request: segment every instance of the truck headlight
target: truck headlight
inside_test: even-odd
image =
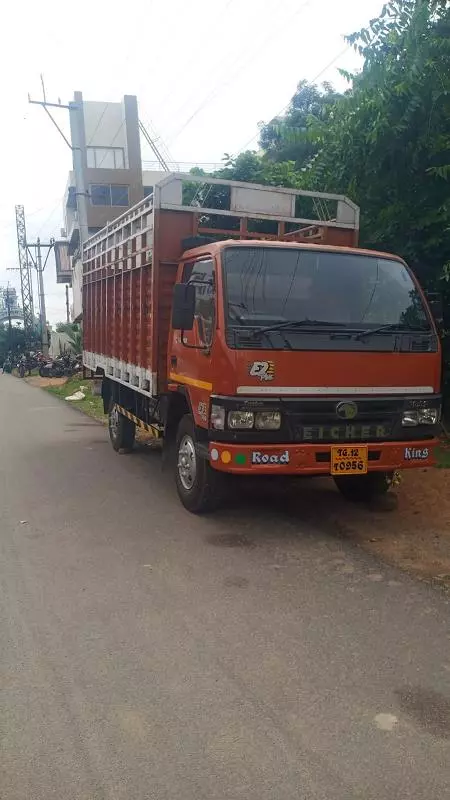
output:
[[[409,427],[420,425],[434,425],[438,423],[440,419],[440,408],[436,407],[420,407],[418,408],[407,409],[403,412],[402,421],[402,426]]]
[[[216,430],[223,430],[225,425],[225,411],[224,407],[216,404],[211,405],[210,419],[210,423],[212,428]]]
[[[255,428],[259,430],[279,430],[281,426],[281,413],[278,411],[262,411],[256,413],[255,420]]]
[[[408,409],[403,412],[402,421],[402,426],[409,427],[416,426],[419,424],[418,419],[418,411],[415,409]]]
[[[437,424],[440,420],[440,409],[436,407],[426,407],[418,410],[419,424],[433,425]]]
[[[228,427],[232,429],[252,429],[254,425],[254,413],[251,411],[238,410],[228,411]]]

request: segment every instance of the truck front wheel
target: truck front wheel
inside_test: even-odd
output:
[[[193,513],[201,513],[214,510],[219,505],[224,495],[226,476],[212,469],[207,460],[199,456],[196,449],[196,444],[194,424],[191,415],[185,415],[179,423],[176,440],[176,483],[178,494],[182,503],[186,509]]]
[[[393,473],[383,472],[370,472],[365,475],[359,476],[339,476],[334,479],[337,487],[345,499],[354,502],[367,503],[375,500],[385,495],[391,487],[392,483]]]
[[[134,422],[120,413],[113,401],[110,406],[108,421],[110,439],[114,450],[118,451],[122,450],[129,451],[133,448],[135,437],[136,427]]]

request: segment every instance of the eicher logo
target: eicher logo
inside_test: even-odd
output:
[[[339,418],[347,420],[352,420],[357,416],[358,412],[358,406],[352,401],[341,401],[336,406],[336,414]]]
[[[257,465],[270,464],[281,465],[289,463],[289,453],[286,449],[283,454],[270,454],[264,453],[260,451],[253,451],[251,455],[251,463]]]
[[[405,447],[404,456],[404,460],[426,460],[429,456],[429,448],[419,448],[421,449],[415,448]]]
[[[274,379],[275,371],[275,366],[273,361],[253,361],[249,366],[249,373],[251,377],[258,378],[262,382],[267,381],[271,381]]]

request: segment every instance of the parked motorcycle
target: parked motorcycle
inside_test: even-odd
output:
[[[39,373],[41,377],[61,377],[65,376],[70,377],[74,375],[82,369],[81,356],[75,356],[71,353],[64,353],[54,359],[51,359],[40,366]]]
[[[65,373],[64,366],[60,360],[56,359],[52,359],[40,365],[39,370],[39,375],[42,377],[63,377]]]
[[[17,368],[19,377],[24,378],[27,371],[29,376],[34,369],[39,369],[44,359],[42,353],[38,352],[31,352],[22,354],[17,364]]]

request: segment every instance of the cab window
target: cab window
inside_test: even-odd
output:
[[[215,324],[215,296],[216,292],[215,283],[215,270],[213,258],[205,258],[190,262],[185,264],[183,270],[183,282],[194,283],[196,296],[195,309],[195,317],[197,324],[199,337],[201,344],[207,347],[211,346]]]

